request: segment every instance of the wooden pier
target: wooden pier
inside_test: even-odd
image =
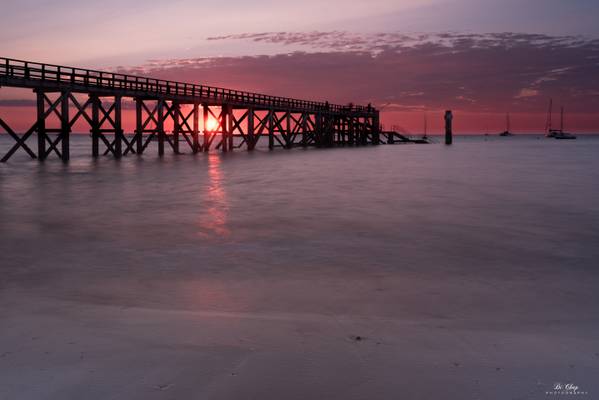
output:
[[[379,111],[371,106],[341,105],[295,99],[194,84],[4,58],[0,58],[0,86],[33,89],[37,98],[37,116],[31,127],[23,133],[17,133],[0,117],[0,127],[16,141],[14,145],[0,160],[5,163],[17,150],[22,149],[33,159],[44,160],[54,154],[64,161],[68,161],[70,156],[69,140],[74,124],[81,118],[88,123],[92,140],[91,156],[111,155],[117,158],[130,154],[142,155],[152,145],[161,157],[167,149],[179,155],[185,147],[192,154],[216,149],[226,152],[243,147],[251,151],[263,137],[267,138],[269,148],[353,146],[388,144],[403,142],[395,132],[380,132]],[[135,130],[130,135],[123,132],[123,100],[135,103]],[[29,144],[29,139],[37,138],[37,146]],[[167,132],[166,124],[173,127]]]

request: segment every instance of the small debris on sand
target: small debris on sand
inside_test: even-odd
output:
[[[155,386],[155,389],[163,391],[169,389],[169,388],[174,385],[172,384],[168,383],[170,384],[163,384]]]

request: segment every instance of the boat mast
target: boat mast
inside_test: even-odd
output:
[[[548,133],[551,131],[552,127],[552,99],[550,99],[549,106],[548,114],[547,117],[545,130],[547,134]]]
[[[427,114],[425,110],[424,117],[424,136],[426,139],[427,135]]]
[[[563,132],[564,128],[564,108],[565,107],[561,106],[560,123],[560,132]]]
[[[507,130],[506,130],[509,134],[510,130],[510,115],[508,112],[506,115],[506,126]]]

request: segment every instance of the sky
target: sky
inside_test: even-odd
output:
[[[599,132],[599,0],[370,0],[366,1],[314,0],[292,1],[272,0],[212,2],[185,0],[158,1],[102,0],[97,1],[49,0],[3,0],[0,18],[0,56],[67,65],[114,70],[175,80],[263,92],[269,94],[342,103],[372,104],[381,109],[381,120],[387,126],[395,125],[410,133],[421,132],[425,114],[430,131],[441,130],[443,109],[454,109],[456,129],[465,133],[499,132],[504,129],[505,114],[510,112],[513,131],[542,132],[550,98],[566,108],[566,128],[578,132]],[[33,98],[30,91],[1,88],[0,93],[0,116],[23,129],[30,119],[25,108]]]

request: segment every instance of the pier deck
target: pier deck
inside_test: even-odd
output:
[[[0,86],[32,89],[36,95],[36,117],[29,129],[19,135],[0,117],[0,127],[15,140],[15,144],[0,160],[5,163],[17,150],[22,149],[33,159],[43,160],[53,154],[68,162],[70,154],[69,139],[75,123],[81,119],[86,121],[92,137],[92,156],[111,155],[117,158],[129,154],[141,154],[147,151],[151,143],[157,143],[157,153],[162,156],[167,148],[178,154],[186,146],[191,153],[205,152],[215,148],[224,152],[243,147],[252,151],[263,136],[267,138],[269,148],[282,147],[288,149],[299,146],[330,147],[340,145],[371,145],[405,142],[399,134],[380,131],[379,111],[372,106],[342,105],[274,96],[237,90],[116,73],[18,60],[0,57]],[[135,102],[135,129],[132,135],[125,135],[123,128],[123,100]],[[27,142],[37,136],[35,151]],[[234,137],[240,138],[240,143],[234,144]]]

